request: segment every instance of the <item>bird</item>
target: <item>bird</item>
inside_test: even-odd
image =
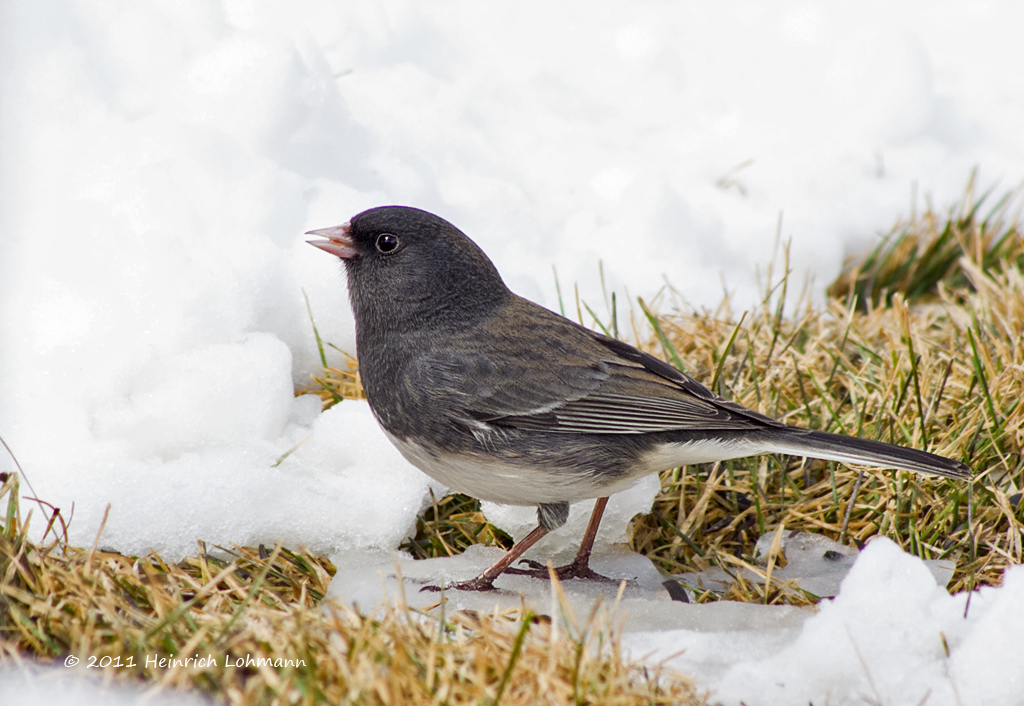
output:
[[[643,476],[682,466],[767,454],[785,454],[965,479],[972,477],[972,469],[959,461],[912,448],[788,425],[716,394],[682,371],[631,345],[589,329],[512,292],[482,249],[454,225],[430,212],[406,206],[382,206],[363,211],[341,225],[308,231],[310,244],[342,260],[356,329],[356,350],[362,384],[373,414],[389,440],[411,464],[451,489],[482,500],[537,507],[538,525],[494,564],[473,579],[448,585],[459,590],[491,590],[502,572],[542,575],[535,561],[531,570],[512,566],[535,542],[567,521],[570,502],[597,499],[574,562],[555,570],[559,578],[603,578],[589,567],[592,546],[609,496],[633,485]]]

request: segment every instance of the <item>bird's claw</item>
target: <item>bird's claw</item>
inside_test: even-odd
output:
[[[477,591],[488,591],[497,590],[493,584],[493,579],[480,577],[471,580],[447,584],[443,586],[433,585],[428,585],[421,588],[420,591],[439,592],[446,590]]]
[[[583,579],[615,583],[619,583],[620,579],[614,579],[598,574],[592,570],[587,562],[575,562],[552,570],[560,581],[575,579]],[[505,574],[525,575],[543,579],[550,578],[548,567],[536,561],[528,559],[524,559],[519,562],[531,567],[527,569],[517,568],[509,568],[505,570]]]
[[[544,572],[544,576],[547,576],[547,565],[531,559],[521,559],[519,563],[524,564],[534,571],[540,571]],[[505,573],[515,573],[521,570],[513,569],[508,569]]]

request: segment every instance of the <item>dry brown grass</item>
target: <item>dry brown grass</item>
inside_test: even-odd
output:
[[[365,399],[365,394],[362,388],[359,376],[357,360],[348,353],[342,352],[343,358],[343,367],[328,366],[325,357],[321,357],[323,365],[322,372],[311,376],[312,382],[304,388],[298,390],[296,394],[316,394],[321,398],[324,410],[345,399]],[[317,339],[319,343],[319,333]]]
[[[815,532],[854,546],[877,534],[889,537],[915,556],[954,559],[958,567],[949,588],[954,591],[999,582],[1006,566],[1022,562],[1024,464],[1020,455],[1024,434],[1024,274],[1019,266],[1024,249],[1019,221],[1009,213],[1021,192],[1007,194],[983,217],[970,189],[945,218],[929,210],[910,222],[900,222],[886,240],[893,252],[915,253],[913,264],[902,269],[876,252],[849,267],[831,291],[848,292],[821,309],[805,305],[789,316],[767,302],[738,321],[725,304],[716,314],[662,316],[657,323],[668,358],[677,355],[690,370],[722,394],[792,424],[889,441],[961,459],[977,471],[972,483],[795,459],[764,457],[666,473],[653,513],[636,524],[632,544],[670,573],[716,564],[727,568],[733,557],[750,557],[755,539],[778,528]]]
[[[0,526],[0,662],[64,663],[72,655],[111,679],[144,684],[154,689],[197,690],[229,704],[652,704],[698,704],[691,681],[656,669],[627,664],[620,653],[608,612],[593,615],[584,625],[553,628],[550,621],[529,615],[481,615],[458,611],[438,623],[402,606],[384,606],[368,616],[340,604],[320,605],[334,569],[325,558],[284,548],[236,548],[221,559],[204,552],[179,564],[166,564],[158,556],[130,557],[107,551],[69,547],[58,541],[43,547],[28,540],[17,500],[17,474],[4,474],[0,501],[6,501],[6,518]],[[195,660],[170,667],[158,660]]]
[[[723,349],[737,327],[729,317],[665,317],[660,324],[692,371],[719,371],[718,392],[794,424],[914,446],[965,460],[979,472],[973,483],[847,467],[837,464],[770,456],[666,473],[653,515],[639,521],[633,536],[634,545],[670,572],[702,568],[727,556],[749,557],[756,539],[784,524],[787,529],[815,532],[854,545],[879,534],[890,537],[908,551],[924,558],[950,558],[958,562],[952,590],[998,581],[1005,566],[1022,561],[1020,502],[1014,512],[1010,500],[1024,484],[1020,452],[1024,419],[1019,403],[1024,390],[1024,368],[1019,340],[1024,326],[1024,281],[1019,269],[992,276],[965,262],[964,267],[976,292],[941,290],[935,304],[908,307],[898,295],[891,306],[857,313],[835,300],[823,311],[806,310],[798,319],[778,321],[766,308],[747,317],[727,354]]]

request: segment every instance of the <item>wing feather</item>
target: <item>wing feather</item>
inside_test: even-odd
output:
[[[476,426],[482,423],[505,428],[573,434],[641,434],[690,430],[745,430],[781,426],[778,422],[716,395],[695,380],[658,359],[627,344],[587,330],[526,301],[525,320],[532,335],[523,336],[521,330],[503,327],[488,331],[488,336],[472,336],[450,340],[448,348],[420,356],[409,372],[407,387],[413,395],[418,388],[444,392],[450,401],[442,407]]]
[[[749,422],[703,401],[683,398],[678,399],[641,397],[613,394],[593,394],[585,398],[567,403],[541,414],[507,416],[480,420],[503,426],[524,429],[570,433],[639,434],[688,429],[740,429],[751,428]]]

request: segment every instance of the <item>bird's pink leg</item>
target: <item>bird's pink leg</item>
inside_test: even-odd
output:
[[[609,498],[607,497],[597,499],[585,533],[574,561],[570,564],[555,569],[556,574],[560,580],[579,578],[608,581],[615,581],[594,572],[589,566],[589,561],[600,523]],[[528,575],[540,578],[549,578],[548,569],[537,562],[523,560],[532,567],[528,569],[509,568],[506,572],[511,574]]]
[[[469,591],[485,591],[494,589],[493,583],[496,578],[508,569],[511,564],[518,559],[533,545],[550,531],[539,525],[525,537],[514,545],[501,559],[478,576],[472,580],[450,584],[445,588]],[[427,591],[441,591],[439,586],[427,586],[420,590]]]

